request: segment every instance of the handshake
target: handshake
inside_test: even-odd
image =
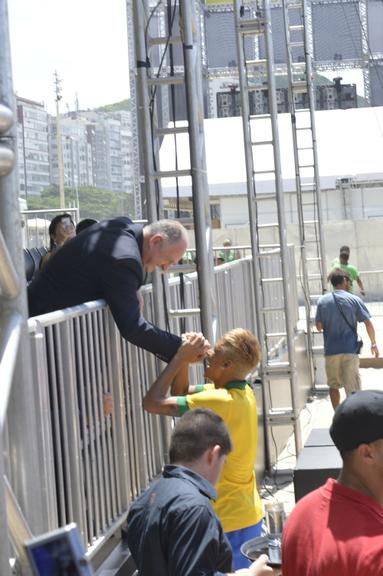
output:
[[[191,363],[200,361],[213,352],[213,350],[208,340],[204,337],[202,333],[193,332],[190,332],[182,334],[182,343],[176,354],[181,361]]]

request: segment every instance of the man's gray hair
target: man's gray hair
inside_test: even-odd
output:
[[[145,227],[148,232],[151,236],[158,234],[162,236],[171,244],[175,244],[183,240],[188,241],[188,237],[187,232],[183,225],[179,222],[174,220],[166,219],[153,222]]]

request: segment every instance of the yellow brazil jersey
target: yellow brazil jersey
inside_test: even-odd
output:
[[[222,471],[220,479],[216,486],[217,494],[217,500],[214,504],[214,509],[221,521],[225,532],[237,530],[251,526],[259,522],[263,516],[261,503],[257,489],[254,468],[258,437],[257,414],[255,397],[248,383],[244,381],[235,381],[227,384],[224,388],[216,389],[208,385],[200,392],[182,397],[178,397],[177,401],[182,413],[195,408],[208,408],[221,416],[229,430],[233,446],[233,450],[228,456]]]

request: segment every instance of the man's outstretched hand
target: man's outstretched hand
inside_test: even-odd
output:
[[[182,335],[182,343],[176,355],[184,362],[192,363],[203,360],[207,354],[208,350],[210,349],[210,345],[207,339],[206,340],[202,333],[189,332]]]

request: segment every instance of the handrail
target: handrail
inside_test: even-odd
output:
[[[2,433],[5,421],[9,397],[12,385],[12,381],[19,345],[23,319],[20,313],[15,312],[10,314],[6,320],[4,319],[2,323],[3,328],[0,337],[0,380],[1,384],[0,389],[0,434]]]
[[[77,317],[80,313],[89,312],[100,310],[106,307],[106,302],[103,300],[95,300],[66,308],[62,310],[58,310],[37,316],[31,317],[28,321],[29,332],[34,332],[37,324],[47,327],[55,325]]]
[[[20,214],[23,215],[32,215],[36,214],[53,213],[62,213],[66,212],[71,213],[78,213],[78,208],[64,208],[60,209],[54,208],[52,209],[42,209],[20,210]]]
[[[0,231],[0,288],[6,298],[12,299],[17,297],[20,292],[20,284],[14,267],[1,230]]]

